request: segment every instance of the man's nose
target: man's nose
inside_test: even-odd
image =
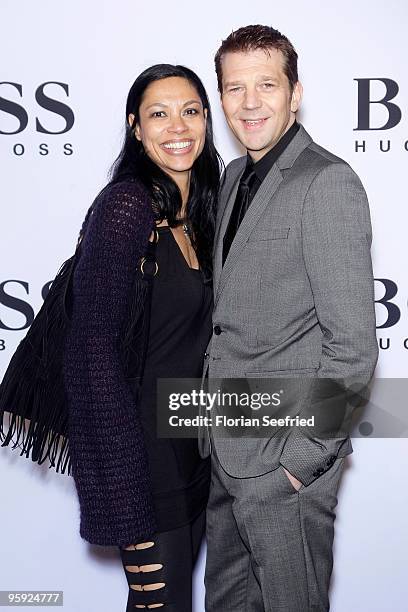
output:
[[[254,109],[259,108],[262,104],[260,96],[258,91],[254,88],[248,88],[245,93],[243,101],[243,107],[246,109]]]

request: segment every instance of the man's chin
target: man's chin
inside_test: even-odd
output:
[[[261,157],[268,151],[270,147],[268,149],[268,143],[262,142],[261,143],[257,142],[254,143],[253,141],[249,142],[247,141],[246,143],[242,143],[243,145],[247,150],[249,154],[255,157]]]
[[[270,139],[260,134],[254,135],[256,134],[251,135],[238,129],[234,129],[233,132],[239,143],[251,154],[252,151],[256,156],[263,152],[268,146]]]

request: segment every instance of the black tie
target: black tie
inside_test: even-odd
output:
[[[245,215],[250,203],[249,196],[256,178],[256,174],[253,168],[253,165],[247,165],[240,180],[239,186],[233,208],[224,237],[223,244],[223,265],[224,265],[232,243],[240,225]]]

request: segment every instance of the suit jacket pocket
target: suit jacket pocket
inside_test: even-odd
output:
[[[244,372],[246,377],[257,378],[266,378],[270,377],[272,378],[287,377],[285,378],[291,377],[296,378],[296,377],[310,374],[315,375],[317,371],[317,368],[298,368],[294,369],[274,370],[258,370]]]
[[[290,229],[289,227],[272,227],[268,229],[255,229],[248,238],[248,242],[255,242],[273,240],[281,240],[288,239],[289,235]]]

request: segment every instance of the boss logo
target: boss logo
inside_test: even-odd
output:
[[[34,93],[35,100],[40,107],[50,112],[60,116],[64,120],[65,124],[63,128],[59,130],[52,130],[42,123],[38,117],[35,117],[35,130],[40,133],[47,134],[63,134],[71,130],[74,124],[75,120],[74,114],[71,108],[67,104],[56,99],[47,94],[47,89],[51,85],[57,86],[64,93],[66,97],[69,97],[69,88],[68,84],[54,81],[48,81],[38,86]],[[27,128],[29,121],[29,116],[23,105],[3,96],[6,90],[11,90],[23,99],[23,85],[11,82],[0,82],[0,111],[13,116],[17,120],[18,124],[17,128],[13,130],[5,130],[0,122],[0,134],[6,135],[13,135],[21,133]]]
[[[376,304],[381,304],[386,310],[386,321],[380,325],[377,325],[377,329],[387,329],[392,327],[398,323],[401,317],[401,309],[392,301],[396,296],[398,292],[398,287],[396,283],[389,279],[375,279],[375,283],[381,283],[384,291],[383,295],[380,299],[376,300]]]
[[[392,328],[400,321],[402,313],[401,310],[394,300],[396,298],[398,291],[398,286],[392,279],[375,279],[375,282],[381,284],[382,297],[376,300],[376,304],[378,304],[382,307],[380,311],[386,314],[385,321],[380,324],[377,323],[377,330],[386,330]],[[379,348],[383,350],[387,350],[391,348],[391,339],[379,337]],[[406,338],[401,341],[405,349],[408,349],[408,338]]]
[[[389,130],[395,127],[401,122],[402,116],[402,112],[400,107],[397,102],[397,98],[399,91],[399,85],[395,80],[387,78],[356,78],[357,86],[357,126],[353,131],[384,131]],[[390,139],[382,139],[376,142],[376,149],[384,154],[391,150],[392,144]],[[372,140],[368,141],[364,140],[355,140],[355,152],[366,152],[368,143],[372,146]],[[408,151],[408,140],[404,140],[397,145],[402,147],[402,151]]]
[[[381,287],[382,297],[376,300],[376,304],[381,305],[381,313],[385,313],[386,317],[384,322],[380,324],[377,323],[377,330],[386,330],[392,328],[400,321],[402,313],[401,310],[394,300],[398,292],[398,286],[393,280],[387,279],[375,279],[376,284],[381,283]],[[386,350],[391,348],[391,338],[379,338],[379,349]],[[403,339],[403,345],[405,349],[408,349],[408,338]]]
[[[10,288],[16,285],[22,287],[27,295],[29,295],[29,284],[25,281],[9,279],[0,283],[0,306],[19,313],[23,316],[25,320],[23,324],[15,327],[8,325],[0,318],[0,330],[11,331],[21,331],[27,329],[33,321],[35,314],[33,309],[29,302],[10,293]],[[385,330],[394,327],[400,320],[402,315],[401,310],[394,300],[398,292],[398,286],[392,279],[374,279],[381,289],[381,297],[374,302],[382,308],[379,309],[381,313],[385,314],[385,319],[380,325],[377,320],[377,330]],[[50,281],[41,288],[41,298],[45,299],[53,281]],[[389,338],[385,340],[380,337],[379,344],[381,349],[389,349],[391,344]],[[404,347],[408,350],[408,338],[404,338],[403,343]],[[2,339],[0,342],[0,350],[5,349],[5,343]]]
[[[29,302],[14,295],[8,292],[9,285],[13,286],[17,285],[23,288],[24,292],[29,296],[29,284],[25,281],[11,279],[0,283],[0,307],[3,306],[22,315],[24,319],[24,323],[19,326],[11,326],[4,323],[0,316],[0,330],[11,331],[21,331],[29,328],[33,321],[35,316],[35,312]],[[41,297],[44,300],[50,288],[52,281],[50,281],[43,286],[41,292]],[[7,349],[5,339],[0,339],[0,351]]]
[[[69,95],[69,84],[56,81],[50,81],[40,84],[32,94],[39,108],[48,112],[42,112],[40,117],[36,114],[31,123],[29,115],[24,104],[27,94],[22,84],[4,80],[0,85],[0,135],[11,136],[24,133],[27,128],[32,127],[36,133],[51,136],[65,134],[71,130],[75,122],[74,112],[67,102]],[[24,155],[26,147],[23,143],[19,142],[12,145],[12,152],[18,156]],[[43,142],[38,145],[38,153],[44,156],[50,153],[49,143]],[[72,143],[65,143],[62,150],[65,156],[73,153]]]
[[[358,122],[355,131],[368,130],[386,130],[391,129],[397,125],[401,121],[402,113],[398,105],[393,101],[396,97],[399,91],[399,87],[397,82],[391,79],[385,78],[360,78],[354,79],[358,85]],[[386,109],[387,119],[383,125],[372,125],[371,113],[373,105],[380,105]],[[380,82],[384,87],[384,94],[378,99],[372,99],[371,86],[374,82]]]

